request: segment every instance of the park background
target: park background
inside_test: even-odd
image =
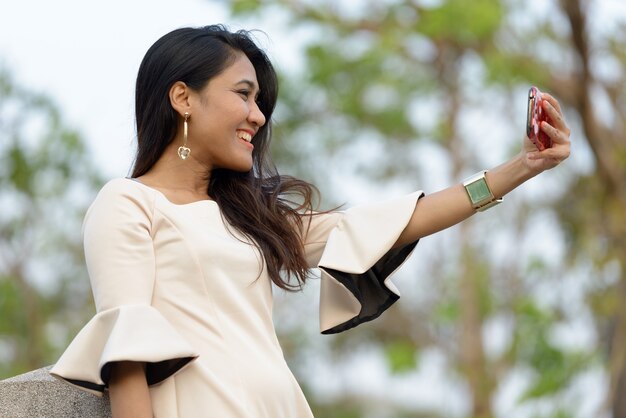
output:
[[[275,291],[275,321],[286,357],[319,418],[551,417],[626,417],[626,72],[626,3],[619,0],[319,0],[215,1],[207,0],[100,2],[22,0],[3,3],[0,19],[0,379],[52,364],[94,311],[82,254],[80,227],[85,210],[105,180],[128,175],[133,155],[133,98],[135,73],[146,50],[159,37],[174,28],[224,22],[232,29],[261,29],[255,35],[280,72],[281,86],[273,149],[280,170],[313,181],[322,191],[324,207],[365,203],[421,189],[431,193],[481,169],[494,166],[519,151],[524,132],[526,93],[531,83],[559,98],[572,131],[572,156],[565,164],[532,180],[509,195],[501,205],[462,224],[420,242],[413,257],[394,278],[403,298],[380,318],[339,336],[319,336],[317,320],[318,279],[312,280],[300,295]]]

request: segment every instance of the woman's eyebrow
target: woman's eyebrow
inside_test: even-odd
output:
[[[254,89],[256,87],[256,83],[252,81],[247,79],[243,79],[236,83],[236,85],[243,84],[245,84],[249,86],[249,87]]]

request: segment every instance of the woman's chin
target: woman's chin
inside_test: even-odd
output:
[[[226,168],[225,169],[239,173],[247,173],[251,171],[253,167],[253,163],[251,159],[250,161],[238,163],[236,164],[230,164],[222,168]]]

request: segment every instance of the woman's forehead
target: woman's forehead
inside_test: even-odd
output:
[[[246,81],[253,85],[252,87],[258,87],[258,83],[254,66],[246,55],[242,53],[238,53],[230,65],[217,77],[221,76],[228,81],[236,83]]]

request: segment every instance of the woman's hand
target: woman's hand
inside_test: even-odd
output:
[[[523,161],[529,170],[536,174],[555,167],[561,162],[569,157],[570,153],[570,130],[563,117],[559,103],[555,98],[546,93],[542,93],[542,105],[549,118],[549,123],[545,121],[541,123],[540,129],[548,135],[552,140],[552,147],[541,151],[526,137],[524,141],[524,147],[523,151],[524,155]]]

